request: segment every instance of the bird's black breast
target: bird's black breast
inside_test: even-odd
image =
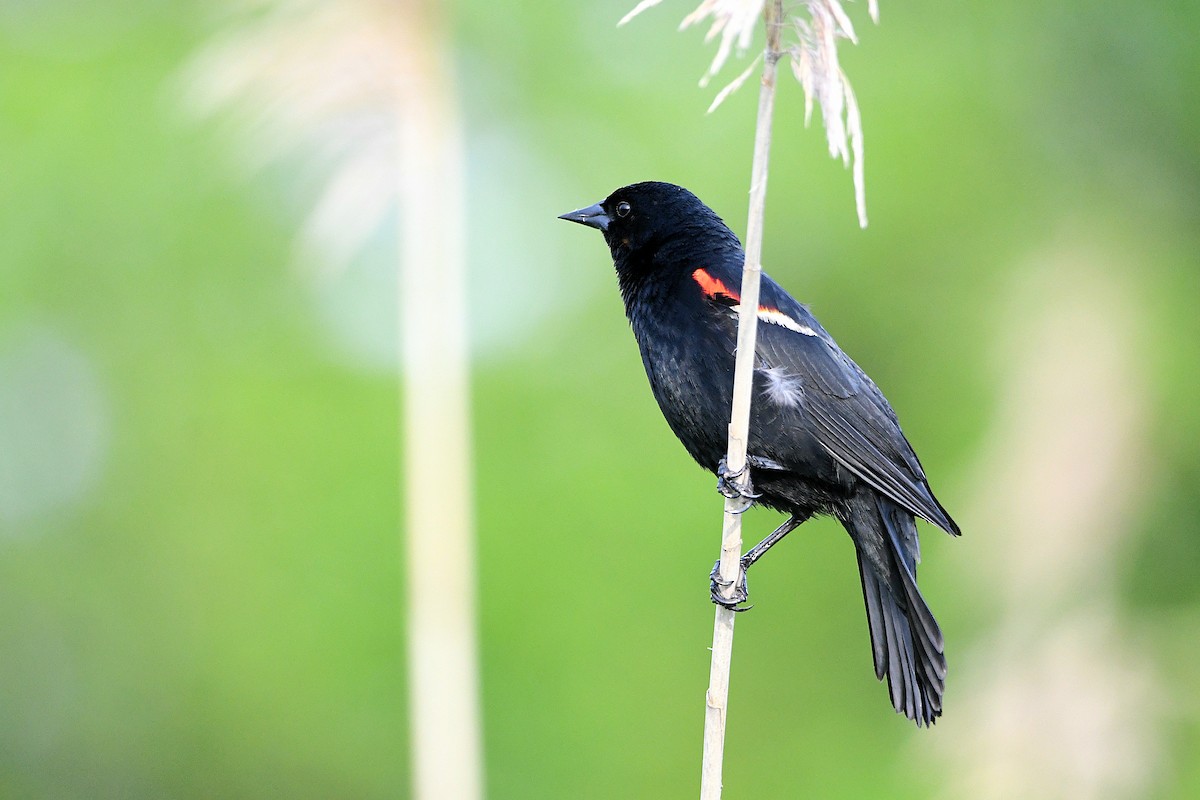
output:
[[[691,273],[683,273],[677,280],[665,281],[660,274],[646,286],[634,287],[627,297],[627,310],[653,393],[667,423],[692,457],[703,467],[714,472],[727,451],[737,331],[733,302],[704,293]],[[751,408],[749,454],[774,462],[786,469],[753,469],[753,476],[763,504],[789,512],[831,511],[855,482],[821,446],[803,403],[805,375],[781,376],[795,386],[795,396],[782,395],[776,383],[781,374],[757,362]]]
[[[735,339],[719,318],[720,308],[702,299],[685,274],[681,280],[665,284],[661,280],[627,304],[627,310],[653,394],[669,426],[693,458],[704,468],[714,471],[725,452],[732,397]]]

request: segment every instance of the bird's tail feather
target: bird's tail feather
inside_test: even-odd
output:
[[[902,546],[905,541],[915,541],[915,522],[911,516],[884,498],[877,498],[877,516],[870,520],[856,519],[855,524],[877,525],[882,529],[869,538],[863,535],[855,536],[856,542],[878,540],[883,533],[886,575],[880,574],[877,559],[865,558],[860,543],[858,561],[872,644],[876,676],[881,680],[887,679],[892,702],[897,711],[921,725],[931,725],[941,713],[946,673],[943,638],[939,626],[917,588],[915,576],[915,555]]]

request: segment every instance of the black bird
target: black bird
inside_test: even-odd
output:
[[[716,569],[709,580],[713,602],[740,610],[747,596],[744,571],[785,535],[815,514],[829,514],[841,522],[855,544],[877,677],[887,679],[893,706],[919,726],[932,724],[941,713],[946,665],[942,632],[916,586],[919,539],[914,517],[920,517],[956,536],[960,530],[934,496],[915,453],[901,431],[895,412],[870,378],[850,359],[806,308],[764,273],[761,282],[748,455],[755,502],[790,515],[778,529],[744,555],[733,602],[722,597]],[[619,189],[601,203],[562,215],[562,219],[600,229],[611,251],[622,297],[654,395],[671,429],[698,464],[718,475],[721,488],[728,492],[724,463],[731,406],[739,296],[744,253],[738,238],[710,208],[681,186],[646,181]]]

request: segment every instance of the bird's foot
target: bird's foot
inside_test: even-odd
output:
[[[739,560],[738,577],[732,582],[722,580],[720,573],[720,561],[717,561],[710,575],[710,596],[713,603],[735,612],[744,612],[749,610],[754,606],[742,606],[748,600],[747,567],[743,560]],[[725,590],[732,585],[733,591],[726,597]]]
[[[739,471],[732,471],[728,466],[726,458],[722,457],[717,468],[717,488],[720,493],[727,498],[734,499],[739,498],[747,502],[745,508],[749,508],[753,501],[759,498],[761,494],[755,492],[751,480],[749,467],[745,466]]]

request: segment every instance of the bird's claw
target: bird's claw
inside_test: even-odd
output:
[[[749,467],[745,466],[739,471],[732,471],[728,466],[726,458],[722,457],[717,468],[717,488],[720,493],[727,498],[733,499],[740,498],[747,501],[746,508],[749,508],[753,501],[761,497],[761,493],[755,493],[751,480]]]
[[[738,613],[750,610],[754,606],[750,605],[742,606],[748,600],[747,572],[745,564],[739,561],[738,576],[733,582],[723,580],[720,575],[720,561],[717,561],[710,575],[710,596],[713,603]],[[726,596],[724,590],[732,585],[733,590],[730,596]]]

